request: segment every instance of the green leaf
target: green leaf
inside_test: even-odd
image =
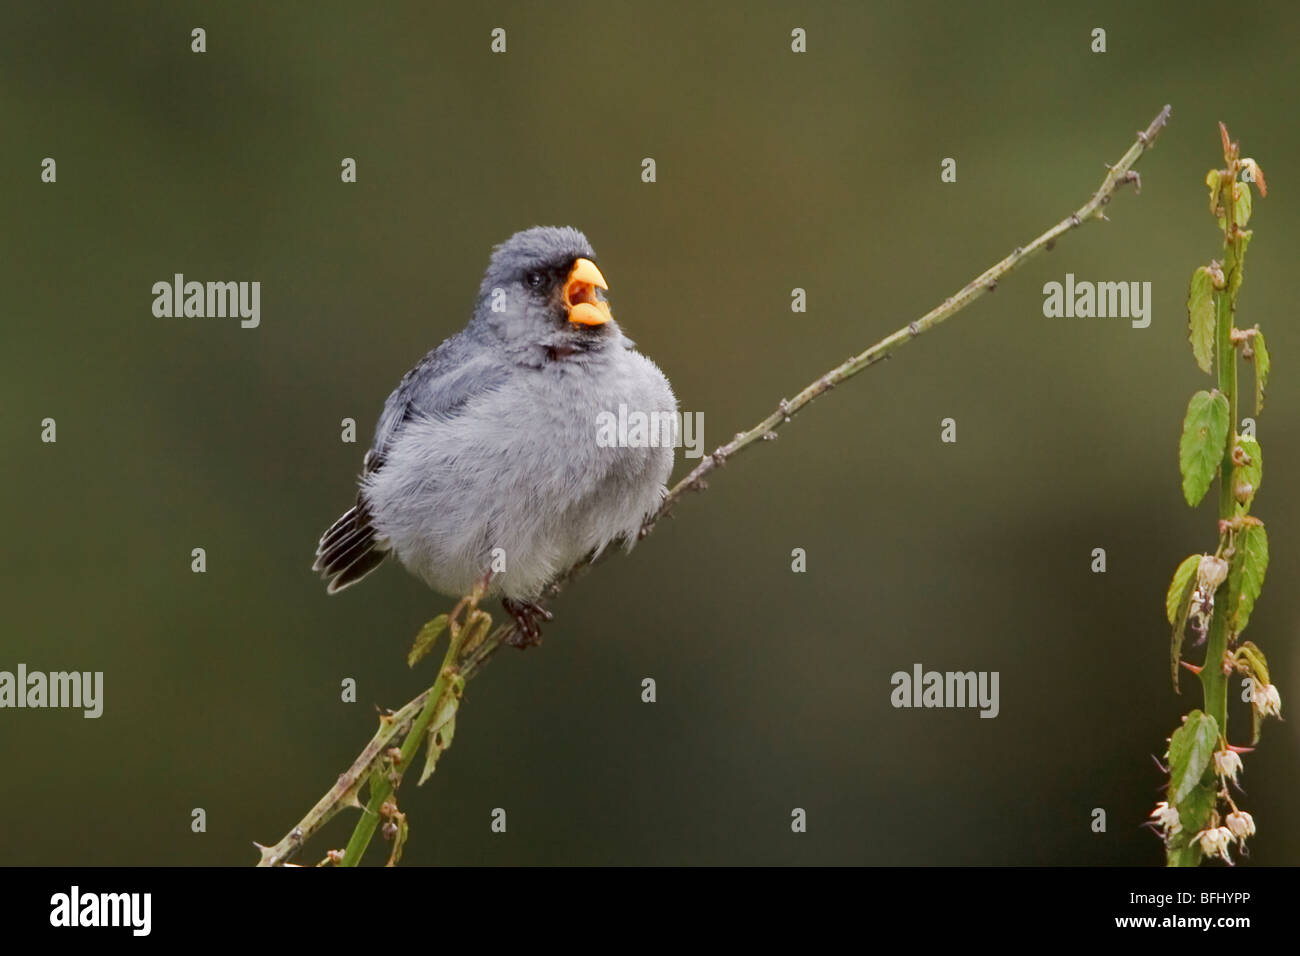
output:
[[[1261,592],[1269,558],[1266,529],[1261,525],[1250,525],[1236,535],[1229,573],[1229,589],[1234,601],[1233,607],[1232,628],[1234,634],[1239,634],[1245,630],[1252,612],[1254,604]]]
[[[1252,191],[1249,184],[1244,182],[1236,182],[1234,186],[1234,221],[1237,226],[1244,229],[1248,223],[1252,212]]]
[[[408,667],[412,667],[428,654],[441,634],[446,629],[448,622],[447,614],[442,614],[426,623],[417,635],[408,656]]]
[[[1187,305],[1189,317],[1189,338],[1197,364],[1206,373],[1211,372],[1214,353],[1216,321],[1213,283],[1208,267],[1202,266],[1196,269],[1192,277]]]
[[[1197,554],[1189,556],[1182,561],[1176,570],[1168,589],[1166,600],[1167,619],[1171,625],[1176,621],[1182,611],[1186,609],[1190,599],[1190,593],[1194,583],[1201,555]]]
[[[1252,349],[1254,353],[1255,372],[1256,416],[1261,413],[1266,390],[1270,367],[1269,356],[1263,334],[1256,325],[1256,334],[1252,343]]]
[[[1197,866],[1204,855],[1200,845],[1191,842],[1197,834],[1208,826],[1217,801],[1217,788],[1213,781],[1198,783],[1182,801],[1176,804],[1182,829],[1170,843],[1169,866]],[[1175,862],[1175,848],[1177,848],[1177,862]]]
[[[1209,765],[1218,742],[1218,728],[1215,719],[1199,710],[1193,710],[1188,714],[1184,723],[1171,737],[1169,750],[1170,772],[1169,801],[1183,813],[1183,805],[1189,795],[1197,788]]]
[[[1257,440],[1239,435],[1236,440],[1236,444],[1250,460],[1248,464],[1234,466],[1232,480],[1232,490],[1238,514],[1243,515],[1247,514],[1262,481],[1262,451]]]
[[[1223,456],[1229,429],[1229,409],[1227,399],[1216,390],[1212,393],[1204,391],[1196,392],[1189,401],[1180,440],[1179,457],[1183,491],[1188,504],[1194,507],[1200,502],[1208,490]]]
[[[1180,693],[1179,684],[1179,664],[1184,634],[1201,555],[1190,555],[1178,566],[1168,589],[1166,600],[1167,617],[1173,629],[1171,639],[1171,679],[1176,693]]]

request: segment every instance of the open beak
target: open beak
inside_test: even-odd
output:
[[[595,289],[608,290],[608,285],[594,262],[586,258],[577,258],[564,286],[563,295],[565,305],[568,310],[568,319],[571,323],[588,326],[599,326],[612,320],[609,304],[597,297]]]

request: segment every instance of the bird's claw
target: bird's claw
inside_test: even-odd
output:
[[[518,601],[504,597],[502,603],[505,610],[514,620],[514,626],[504,643],[522,649],[540,645],[541,641],[540,622],[549,621],[553,618],[553,614],[536,601]]]

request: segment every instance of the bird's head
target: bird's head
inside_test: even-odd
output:
[[[558,349],[565,353],[594,350],[619,335],[605,293],[609,286],[594,261],[594,252],[583,233],[568,227],[536,227],[517,233],[494,249],[479,292],[476,321],[488,327],[511,348]]]

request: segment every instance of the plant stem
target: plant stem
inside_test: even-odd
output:
[[[1227,399],[1229,410],[1229,430],[1222,463],[1219,467],[1219,520],[1231,519],[1235,509],[1232,497],[1232,450],[1236,445],[1236,346],[1232,345],[1232,303],[1226,289],[1216,294],[1216,347],[1218,363],[1218,389]],[[1230,592],[1225,583],[1218,591],[1221,598],[1214,607],[1214,614],[1210,622],[1209,638],[1205,644],[1205,665],[1201,669],[1201,684],[1205,697],[1205,711],[1218,725],[1219,736],[1227,741],[1227,676],[1223,670],[1223,654],[1227,653],[1227,638],[1229,634]]]
[[[1237,442],[1238,408],[1237,350],[1232,338],[1234,319],[1234,275],[1241,267],[1241,241],[1237,236],[1233,191],[1236,175],[1235,162],[1221,179],[1220,194],[1223,202],[1225,230],[1225,287],[1214,294],[1216,313],[1216,358],[1218,389],[1226,398],[1229,408],[1229,425],[1228,438],[1219,471],[1219,520],[1226,521],[1234,517],[1235,507],[1232,484],[1234,467],[1233,452]],[[1231,590],[1225,586],[1220,588],[1224,599],[1215,605],[1206,647],[1206,655],[1201,674],[1205,712],[1214,718],[1223,741],[1227,742],[1227,678],[1223,666],[1230,629],[1229,622]]]
[[[821,395],[870,366],[889,357],[902,346],[961,311],[995,287],[1000,280],[1040,252],[1052,249],[1059,237],[1089,221],[1106,218],[1102,210],[1122,184],[1133,182],[1140,191],[1140,177],[1132,168],[1151,146],[1171,115],[1171,107],[1166,105],[1114,166],[1109,167],[1101,185],[1079,209],[1023,247],[1019,247],[929,312],[829,371],[800,391],[793,399],[781,401],[777,409],[753,427],[718,448],[672,488],[660,508],[641,531],[643,538],[658,519],[669,513],[674,504],[688,491],[707,488],[703,478],[733,456],[759,439],[769,438],[796,413]]]
[[[263,856],[258,866],[274,866],[283,864],[342,809],[349,806],[361,807],[356,793],[364,782],[367,773],[394,739],[401,735],[426,702],[431,690],[426,690],[385,720],[378,731],[344,774],[340,775],[335,784],[289,833],[272,847],[259,846]]]
[[[425,738],[430,721],[442,708],[448,694],[452,692],[453,680],[457,675],[454,663],[454,655],[457,650],[454,639],[447,651],[437,680],[429,692],[425,703],[406,736],[400,749],[400,757],[394,760],[388,773],[378,769],[371,773],[369,799],[347,845],[341,866],[356,866],[367,848],[382,814],[381,810],[386,800],[392,795]]]

